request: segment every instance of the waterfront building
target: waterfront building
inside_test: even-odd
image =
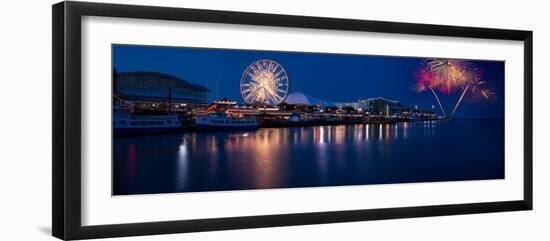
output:
[[[352,108],[358,111],[363,112],[368,112],[372,114],[377,115],[395,114],[401,112],[403,107],[398,101],[390,100],[380,97],[376,97],[378,98],[373,98],[361,99],[356,102],[335,102],[333,105],[341,109],[348,109]]]
[[[351,107],[357,110],[360,110],[360,107],[358,102],[336,102],[334,103],[333,104],[333,105],[339,108]]]
[[[357,109],[361,111],[366,111],[368,108],[368,99],[360,99],[359,101],[358,99],[357,105]]]
[[[194,84],[175,76],[156,72],[146,72],[142,71],[134,72],[127,72],[117,73],[116,70],[113,74],[114,79],[113,86],[113,95],[122,101],[128,101],[143,108],[173,109],[184,108],[188,106],[206,105],[207,101],[207,95],[209,91],[207,88],[200,85]]]
[[[361,100],[358,102],[364,104],[364,110],[372,115],[391,115],[402,112],[403,107],[399,102],[399,101],[390,100],[380,97],[376,97],[378,98],[372,98]]]

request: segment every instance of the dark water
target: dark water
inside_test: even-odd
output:
[[[156,135],[125,137],[114,138],[113,171],[113,195],[156,193],[302,187],[372,184],[467,180],[492,179],[504,178],[504,122],[499,120],[458,120],[372,125],[330,126],[261,129],[256,131],[212,133],[188,133],[176,135]]]

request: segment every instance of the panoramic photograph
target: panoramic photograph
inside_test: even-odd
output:
[[[501,61],[416,56],[385,56],[350,54],[132,45],[114,44],[112,50],[112,195],[120,195],[228,191],[261,189],[330,187],[339,186],[504,179],[504,78],[505,62]]]

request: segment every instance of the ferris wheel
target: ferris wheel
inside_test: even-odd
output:
[[[256,104],[256,103],[274,106],[284,101],[287,96],[289,88],[289,81],[288,76],[284,68],[278,63],[272,60],[267,59],[263,59],[254,62],[247,67],[242,76],[240,83],[240,91],[245,103],[250,104]]]

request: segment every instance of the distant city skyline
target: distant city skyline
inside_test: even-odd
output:
[[[125,45],[113,45],[113,66],[118,72],[145,71],[158,72],[175,76],[194,84],[199,84],[209,89],[208,100],[227,98],[242,102],[239,85],[243,71],[254,61],[262,59],[272,59],[281,64],[288,74],[290,81],[289,93],[298,92],[329,102],[354,102],[360,99],[380,97],[399,101],[406,106],[417,106],[423,109],[431,109],[432,105],[437,105],[430,93],[414,91],[415,75],[425,58],[314,53],[262,51],[176,47],[143,46]],[[483,79],[489,81],[494,89],[496,98],[490,102],[474,104],[467,102],[462,105],[456,115],[457,118],[504,118],[504,62],[499,61],[471,60],[483,72]],[[447,109],[452,108],[460,94],[456,92],[451,94],[440,94],[441,102]]]

